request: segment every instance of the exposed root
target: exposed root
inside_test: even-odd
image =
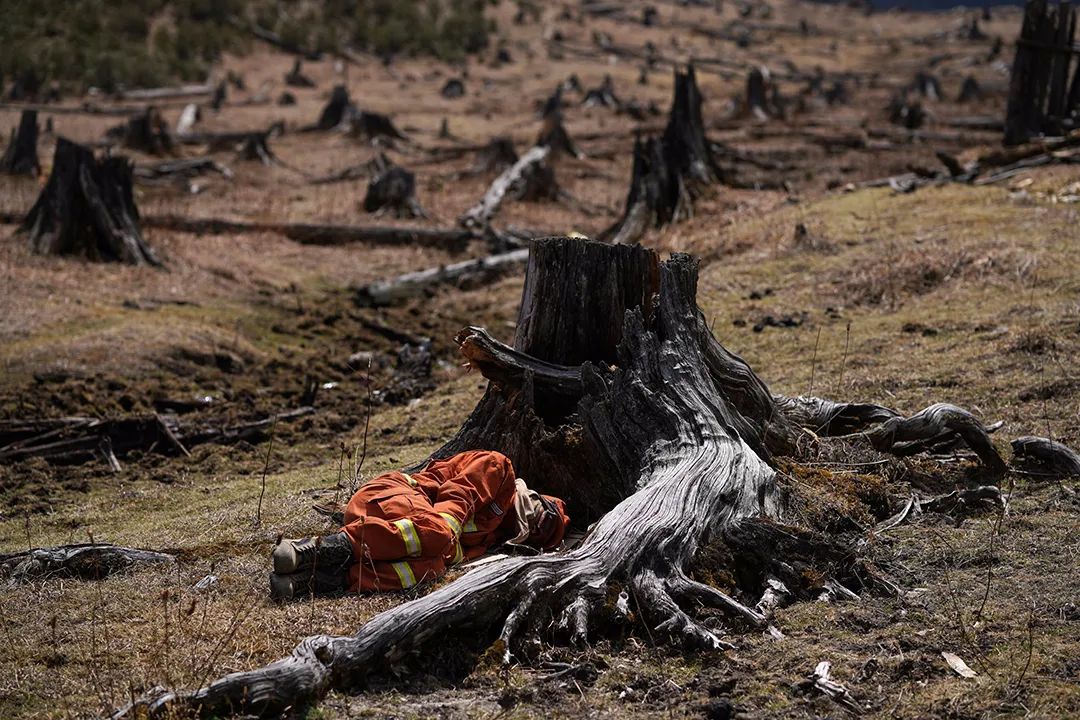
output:
[[[674,638],[680,638],[683,648],[712,650],[723,649],[734,649],[734,646],[721,640],[712,632],[686,614],[668,593],[664,582],[652,570],[644,570],[633,577],[632,584],[639,600],[644,606],[642,612],[664,618],[653,630],[667,634]]]

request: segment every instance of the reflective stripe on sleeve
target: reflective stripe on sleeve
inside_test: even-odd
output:
[[[459,537],[461,535],[462,529],[461,523],[452,515],[441,511],[440,514],[450,528],[455,538]]]
[[[417,581],[410,565],[404,561],[390,563],[398,576],[403,590],[415,586]]]
[[[478,529],[473,519],[474,518],[469,518],[466,522],[464,526],[463,531],[466,533],[478,532]]]
[[[406,554],[411,557],[415,557],[421,555],[421,543],[414,524],[411,520],[407,519],[394,520],[392,524],[397,526],[405,544]]]

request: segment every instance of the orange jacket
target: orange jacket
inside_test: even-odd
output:
[[[364,484],[352,497],[345,511],[343,531],[351,538],[356,563],[350,568],[350,590],[392,590],[408,588],[423,580],[438,578],[453,564],[480,556],[507,534],[499,526],[514,530],[516,521],[513,508],[516,475],[509,459],[495,451],[469,451],[444,460],[433,461],[422,471],[410,475],[396,471],[383,474]]]

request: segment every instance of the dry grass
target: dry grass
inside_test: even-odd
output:
[[[401,598],[380,596],[275,606],[265,599],[266,556],[276,534],[324,530],[309,505],[340,496],[339,458],[362,443],[363,379],[339,366],[355,350],[374,350],[385,362],[393,348],[362,330],[361,316],[434,337],[443,368],[437,391],[406,407],[375,409],[365,473],[417,461],[455,430],[479,397],[482,381],[457,371],[450,336],[463,324],[485,324],[500,338],[511,339],[521,278],[373,314],[352,307],[346,286],[453,259],[432,249],[302,247],[273,235],[205,237],[151,230],[147,237],[169,259],[168,273],[30,256],[21,241],[0,239],[0,393],[3,412],[112,414],[145,407],[154,392],[207,392],[256,413],[289,405],[308,371],[340,382],[310,424],[278,428],[260,527],[253,526],[265,447],[199,447],[191,459],[133,458],[121,473],[29,463],[1,469],[0,548],[50,544],[95,539],[177,551],[179,566],[88,582],[50,580],[4,590],[4,641],[0,647],[0,717],[80,717],[103,711],[157,685],[190,688],[207,678],[272,661],[309,633],[346,633]],[[726,126],[709,134],[747,150],[799,159],[789,193],[722,189],[700,201],[695,218],[647,238],[662,251],[685,250],[703,257],[699,301],[717,336],[780,392],[821,394],[915,410],[934,401],[953,401],[1006,424],[1001,439],[1035,432],[1080,445],[1080,384],[1073,359],[1080,351],[1080,262],[1075,253],[1078,210],[1047,195],[1080,179],[1074,167],[1038,172],[1026,198],[1013,198],[1008,188],[943,186],[899,196],[883,189],[826,195],[826,182],[881,176],[933,158],[929,146],[828,155],[778,122],[754,131]],[[874,717],[1074,716],[1080,714],[1075,647],[1080,641],[1073,589],[1078,582],[1074,489],[1021,485],[990,551],[996,518],[978,516],[956,526],[927,517],[877,542],[873,559],[911,595],[846,605],[803,603],[780,612],[784,643],[742,632],[729,635],[738,648],[723,658],[654,648],[649,633],[617,625],[590,650],[551,649],[551,659],[592,665],[596,676],[550,683],[522,667],[503,674],[483,664],[466,678],[414,677],[407,694],[383,685],[360,697],[332,695],[314,716],[694,717],[723,697],[756,717],[836,717],[835,704],[791,690],[824,658]],[[544,58],[535,26],[513,26],[511,2],[494,8],[515,63],[497,69],[474,61],[463,100],[444,100],[436,91],[454,70],[425,60],[349,67],[347,81],[364,108],[390,113],[420,147],[431,147],[443,116],[456,136],[476,144],[509,132],[522,150],[539,129],[532,104],[573,71],[590,87],[610,71],[621,94],[668,105],[671,87],[666,71],[639,87],[633,63]],[[287,169],[246,165],[221,152],[217,158],[235,166],[236,180],[211,179],[197,196],[170,187],[139,190],[142,213],[380,224],[357,210],[365,181],[315,187]],[[858,104],[811,116],[823,132],[874,117],[891,85],[909,81],[913,68],[888,53],[888,39],[931,35],[963,14],[864,16],[838,6],[815,6],[812,20],[824,34],[774,39],[800,68],[885,67],[880,87],[864,88]],[[783,467],[805,525],[856,531],[884,515],[887,496],[945,490],[963,474],[920,459],[881,468],[844,465],[877,459],[823,450],[819,457]],[[577,198],[609,210],[590,218],[558,204],[509,204],[504,222],[545,231],[596,231],[613,220],[625,197],[633,125],[603,109],[571,108],[567,125],[592,159],[559,161],[558,178]],[[473,159],[432,166],[415,146],[391,154],[419,174],[419,199],[438,224],[449,224],[483,192],[490,177],[455,178]],[[281,117],[291,129],[313,120],[338,75],[330,61],[304,65],[319,84],[292,107],[234,105],[205,121],[208,129],[260,128]],[[343,137],[289,133],[272,144],[283,160],[315,176],[367,161],[375,151]],[[600,20],[562,25],[570,42],[589,45],[593,28],[667,49],[678,34],[681,53],[720,54],[695,34]],[[265,85],[275,96],[292,59],[267,53],[226,61],[255,89]],[[743,81],[702,71],[710,123]],[[112,119],[57,114],[57,129],[77,140],[96,140]],[[34,200],[36,184],[0,179],[0,211],[24,210]],[[229,375],[190,359],[224,347],[244,359],[245,374]],[[799,222],[829,243],[829,252],[793,251],[792,231]],[[749,329],[762,315],[805,314],[802,327]],[[957,678],[939,654],[956,651],[980,674],[974,681]],[[997,9],[988,33],[1014,35],[1017,12]],[[724,47],[725,58],[756,63],[763,46]],[[706,10],[678,9],[687,22],[717,22]],[[70,374],[62,384],[33,380],[45,368]],[[778,17],[810,16],[806,7],[780,2]],[[206,593],[191,588],[211,571],[220,580]],[[959,83],[960,67],[944,65],[946,88]],[[0,134],[6,135],[17,114],[0,110]],[[990,566],[990,603],[976,618]],[[726,633],[722,616],[707,621]]]

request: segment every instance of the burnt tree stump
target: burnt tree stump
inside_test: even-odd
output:
[[[285,82],[287,86],[301,88],[312,88],[316,86],[314,81],[302,72],[302,59],[296,58],[291,69],[285,76]]]
[[[622,217],[598,237],[603,240],[615,243],[637,243],[649,227],[660,227],[692,215],[694,197],[700,194],[705,187],[722,180],[722,172],[706,136],[701,112],[702,100],[691,65],[684,73],[676,70],[674,96],[665,132],[660,139],[636,139],[630,188]]]
[[[96,159],[91,150],[61,137],[56,144],[51,173],[37,200],[19,229],[28,235],[33,251],[40,254],[81,255],[95,261],[115,261],[138,265],[146,264],[157,266],[161,263],[142,237],[139,218],[132,191],[132,164],[127,158],[118,156]]]
[[[1052,3],[1047,0],[1028,0],[1012,66],[1005,122],[1004,145],[1017,145],[1041,135],[1058,135],[1077,126],[1077,115],[1080,111],[1080,68],[1074,60],[1080,52],[1075,45],[1076,9],[1068,3]]]
[[[20,117],[20,122],[17,129],[13,131],[6,149],[0,159],[0,172],[13,175],[26,175],[37,176],[41,170],[37,154],[38,127],[36,110],[23,110]]]
[[[329,130],[337,127],[347,120],[356,109],[350,99],[347,88],[343,85],[336,85],[333,89],[329,100],[321,112],[315,128],[319,130]]]
[[[391,142],[395,140],[407,140],[406,136],[398,129],[387,115],[369,111],[362,111],[354,108],[347,120],[348,132],[351,137],[372,141],[387,140]]]
[[[154,155],[172,154],[175,150],[175,145],[164,118],[156,107],[150,106],[143,111],[129,118],[127,122],[107,130],[106,138],[126,148]]]
[[[381,213],[392,212],[396,218],[407,218],[424,217],[423,212],[416,197],[416,183],[414,173],[392,163],[383,154],[376,159],[377,173],[369,184],[363,202],[363,209],[369,213]]]

